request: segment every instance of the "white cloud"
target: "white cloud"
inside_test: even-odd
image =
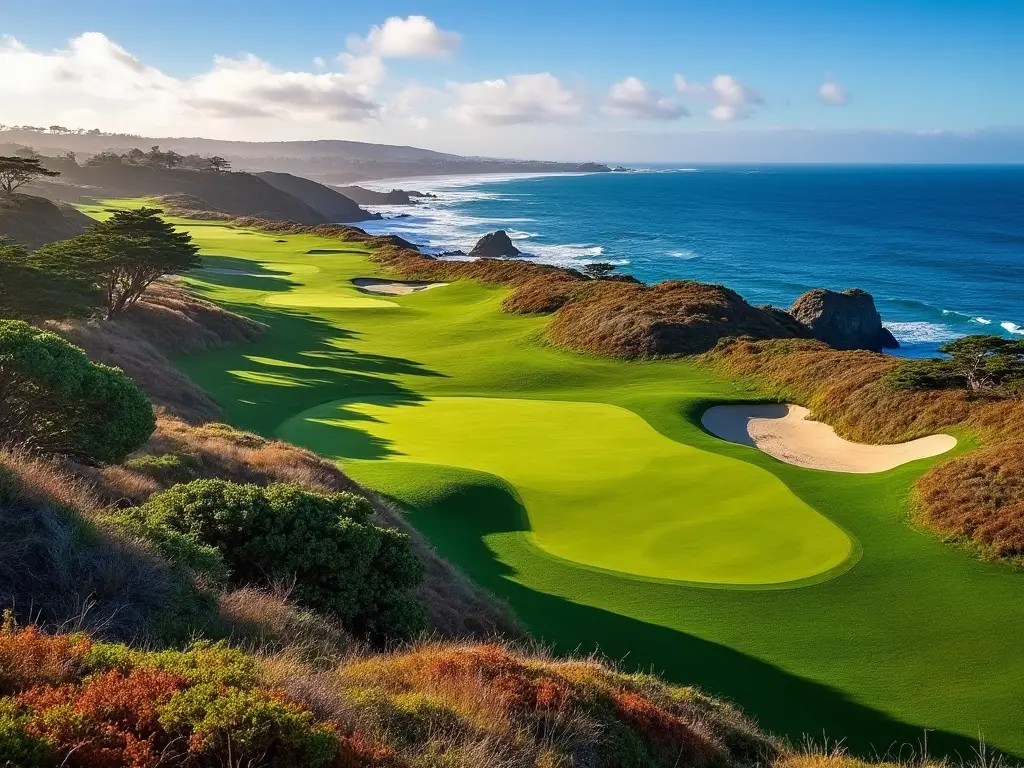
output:
[[[346,122],[375,117],[380,106],[371,98],[371,86],[362,73],[339,73],[279,72],[257,57],[250,55],[240,59],[217,58],[210,71],[184,83],[184,104],[217,117],[235,118],[244,117],[282,117],[291,119],[309,117]]]
[[[605,112],[612,115],[635,119],[656,120],[671,120],[689,114],[685,108],[670,98],[664,98],[638,78],[630,76],[612,86],[606,98],[604,108]]]
[[[101,33],[89,32],[70,40],[66,49],[35,52],[11,37],[0,38],[0,71],[18,73],[17,77],[0,78],[0,121],[85,120],[89,114],[106,129],[136,132],[159,130],[193,131],[211,121],[265,118],[295,121],[352,122],[374,117],[379,109],[373,91],[383,78],[383,68],[377,58],[348,56],[341,71],[305,72],[280,71],[252,54],[236,58],[217,57],[209,70],[187,80],[173,77],[145,64]]]
[[[676,90],[681,94],[712,101],[716,103],[707,113],[712,120],[719,122],[730,122],[745,119],[753,115],[753,107],[764,104],[764,100],[757,91],[742,83],[731,74],[718,74],[706,85],[689,81],[681,75],[675,75]]]
[[[430,19],[421,15],[412,15],[404,19],[400,17],[390,17],[381,25],[374,25],[364,40],[354,39],[350,41],[350,48],[358,52],[363,52],[384,58],[411,58],[415,57],[436,58],[444,58],[452,55],[458,48],[461,42],[460,34],[453,32],[442,30]]]
[[[841,106],[847,103],[849,97],[845,88],[837,82],[829,80],[822,83],[818,90],[819,99],[826,104],[836,106]]]
[[[676,74],[674,80],[676,89],[678,93],[699,97],[705,97],[707,90],[706,86],[696,82],[687,80],[683,75]]]
[[[449,87],[458,102],[449,112],[454,118],[466,124],[500,126],[530,123],[568,122],[577,119],[584,113],[585,105],[580,95],[565,87],[560,80],[549,73],[512,75],[507,78],[467,83],[450,83]]]

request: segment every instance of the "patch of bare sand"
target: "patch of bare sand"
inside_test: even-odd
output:
[[[391,295],[406,295],[446,285],[448,283],[438,282],[406,281],[399,281],[369,278],[357,278],[350,281],[357,287],[366,292]]]
[[[858,473],[882,472],[912,461],[945,453],[956,446],[956,437],[944,434],[932,435],[904,443],[888,445],[875,445],[851,442],[840,437],[831,426],[808,418],[808,408],[789,404],[736,404],[710,407],[702,416],[702,423],[709,432],[725,440],[757,448],[781,461],[802,467],[839,472]]]

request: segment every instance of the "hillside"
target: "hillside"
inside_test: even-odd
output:
[[[371,214],[359,207],[358,202],[332,188],[307,179],[290,174],[267,171],[253,174],[274,187],[291,195],[313,209],[328,221],[340,223],[355,222],[381,218],[380,214]]]
[[[119,151],[155,145],[184,154],[218,155],[228,158],[237,170],[286,172],[328,183],[342,184],[375,179],[420,176],[496,173],[597,172],[610,170],[607,166],[593,163],[569,163],[493,158],[466,157],[413,147],[376,144],[339,140],[280,142],[257,142],[225,141],[200,138],[158,138],[94,133],[60,134],[20,129],[0,130],[0,150],[10,153],[18,146],[31,146],[44,154],[55,155],[68,151],[87,156],[111,149]]]
[[[70,206],[58,204],[44,198],[21,194],[17,194],[10,196],[0,196],[0,237],[7,237],[31,249],[36,248],[44,244],[73,237],[83,232],[91,220]]]
[[[124,164],[114,165],[65,167],[54,183],[36,182],[31,190],[72,201],[88,198],[117,196],[148,197],[171,195],[184,195],[205,202],[210,210],[239,215],[260,215],[309,224],[325,223],[332,221],[300,200],[252,174],[169,169]]]

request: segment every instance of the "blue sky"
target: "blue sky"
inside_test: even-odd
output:
[[[848,2],[818,1],[632,2],[523,0],[511,3],[449,2],[398,3],[178,1],[171,5],[130,2],[8,2],[0,2],[0,34],[7,35],[4,69],[30,70],[35,91],[7,94],[0,88],[0,123],[91,120],[104,129],[215,135],[259,139],[348,138],[424,145],[452,151],[540,156],[597,153],[604,159],[679,159],[693,134],[709,134],[693,144],[717,152],[770,153],[784,133],[795,147],[806,130],[822,134],[908,132],[936,145],[935,132],[981,132],[975,141],[949,141],[950,160],[966,158],[964,145],[981,146],[992,129],[1016,135],[1024,124],[1024,2],[1016,0]],[[86,32],[95,32],[151,72],[146,85],[133,82],[131,110],[88,80],[71,95],[38,73],[53,72],[52,55]],[[88,53],[63,57],[63,69],[84,67],[112,82],[120,75],[98,61],[104,47],[92,39]],[[208,79],[216,55],[235,63],[233,70]],[[420,17],[431,27],[386,26],[387,20]],[[138,112],[153,97],[153,124]],[[421,33],[417,44],[404,48],[402,40]],[[356,106],[340,89],[347,89],[363,100]],[[826,151],[842,154],[841,140]]]

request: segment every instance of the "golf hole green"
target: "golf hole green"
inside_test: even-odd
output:
[[[326,403],[288,420],[279,431],[279,436],[340,460],[377,459],[404,463],[413,474],[418,462],[481,471],[501,477],[516,489],[528,513],[531,542],[548,554],[586,566],[648,578],[731,585],[764,585],[812,579],[840,566],[852,555],[853,543],[843,531],[798,498],[776,476],[751,464],[687,446],[666,438],[631,411],[607,404],[465,397],[437,397],[405,405],[385,400]]]

